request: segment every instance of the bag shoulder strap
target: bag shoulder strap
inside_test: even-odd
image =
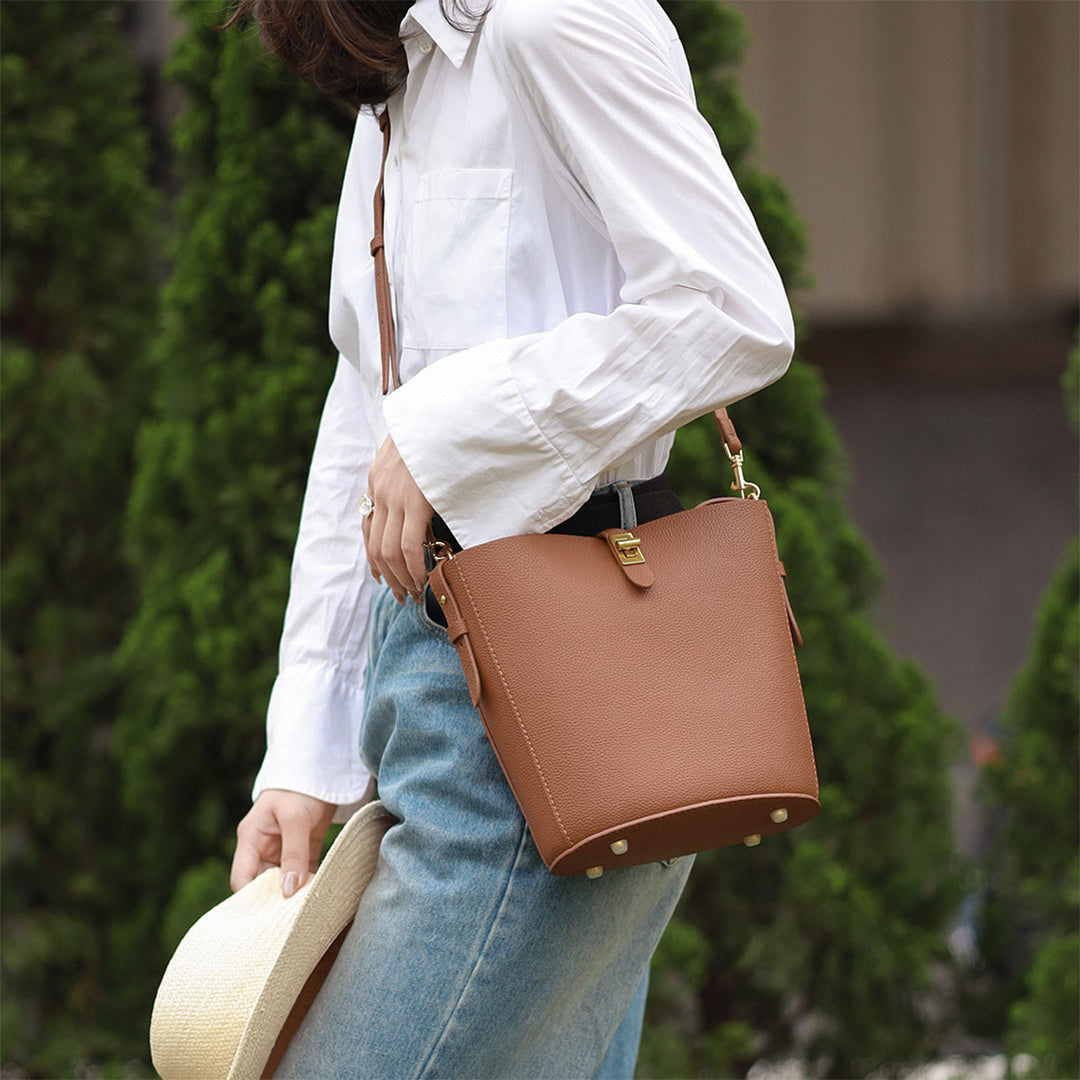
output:
[[[391,389],[400,386],[400,378],[394,330],[392,300],[385,251],[384,226],[384,190],[385,168],[390,142],[390,124],[388,107],[384,107],[379,117],[379,125],[383,135],[383,145],[379,179],[375,190],[373,202],[374,229],[370,247],[374,262],[376,301],[380,335],[382,370],[382,392],[385,396]]]

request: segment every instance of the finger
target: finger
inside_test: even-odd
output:
[[[424,544],[430,520],[422,510],[406,515],[402,536],[402,550],[408,575],[417,594],[422,593],[427,581],[427,573],[424,556]]]
[[[241,821],[237,828],[237,847],[234,857],[230,880],[231,887],[235,890],[242,887],[270,865],[276,865],[280,851],[280,836],[276,816],[261,803],[257,803]]]
[[[370,572],[376,581],[381,581],[381,577],[371,556],[371,542],[370,538],[371,530],[371,513],[362,519],[362,530],[365,552],[365,556],[368,562]]]
[[[309,844],[309,871],[313,873],[317,870],[322,847],[323,835],[317,831],[312,831]]]
[[[312,824],[309,817],[301,812],[290,812],[281,816],[281,858],[282,890],[283,896],[287,899],[297,891],[307,878],[311,865]]]
[[[232,864],[230,876],[230,886],[233,892],[237,891],[254,879],[267,865],[255,844],[239,838],[237,847]]]
[[[376,503],[376,507],[369,519],[370,523],[369,541],[367,551],[369,561],[374,577],[391,587],[397,600],[402,603],[407,590],[389,571],[383,552],[386,541],[388,512],[381,501]],[[393,536],[392,526],[389,536]]]
[[[378,572],[385,583],[390,587],[399,603],[403,603],[411,588],[400,554],[400,539],[402,524],[401,514],[388,501],[380,514],[377,509],[372,527],[372,545],[370,555]]]
[[[392,577],[400,589],[409,594],[415,594],[416,590],[402,549],[405,519],[401,513],[389,517],[382,537],[381,564],[388,580]]]

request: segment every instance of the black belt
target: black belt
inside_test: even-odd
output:
[[[594,495],[571,517],[552,528],[549,532],[567,535],[592,536],[607,528],[621,527],[620,503],[618,493],[613,491]],[[661,475],[650,480],[632,484],[630,491],[633,498],[638,524],[682,511],[682,504],[670,487],[665,476]],[[440,515],[434,515],[432,522],[432,529],[435,539],[449,545],[453,552],[461,547]],[[446,626],[445,614],[431,593],[430,588],[424,588],[425,609],[428,617],[440,626]],[[434,564],[429,552],[425,552],[429,572]]]
[[[592,536],[608,528],[621,527],[619,495],[613,491],[592,495],[575,514],[552,528],[549,532],[567,535]],[[631,491],[639,524],[683,510],[681,502],[672,490],[665,475],[661,475],[652,479],[632,484]],[[458,551],[461,547],[442,518],[436,514],[431,522],[435,539],[449,545],[452,551]]]

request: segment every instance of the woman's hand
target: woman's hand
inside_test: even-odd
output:
[[[374,505],[373,511],[364,519],[363,530],[367,554],[373,576],[387,584],[399,602],[403,602],[407,593],[419,600],[426,582],[423,545],[434,510],[419,488],[401,457],[392,439],[388,436],[377,453],[368,474],[368,496]]]
[[[308,874],[316,869],[323,839],[336,810],[335,805],[304,794],[285,790],[269,789],[262,792],[237,828],[238,843],[232,866],[230,885],[235,892],[271,866],[280,866],[282,873],[282,893],[287,899],[304,883]]]

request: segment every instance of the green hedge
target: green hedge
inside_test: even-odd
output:
[[[995,976],[981,1003],[981,1023],[1007,1027],[1006,1042],[1011,1054],[1033,1054],[1038,1064],[1028,1075],[1052,1080],[1080,1075],[1080,1041],[1077,1018],[1080,1013],[1080,787],[1080,541],[1073,540],[1044,595],[1027,660],[1014,681],[1002,719],[1002,754],[986,768],[982,790],[999,823],[985,873],[986,898],[980,920],[983,963]],[[1080,350],[1073,350],[1064,380],[1066,406],[1075,430],[1080,389]]]
[[[122,554],[122,522],[132,466],[132,442],[150,393],[144,346],[155,330],[158,199],[149,181],[149,144],[139,106],[140,80],[122,24],[123,4],[35,2],[0,5],[3,200],[0,204],[3,464],[2,649],[2,1057],[48,1076],[68,1076],[77,1060],[132,1054],[136,1019],[145,1002],[145,927],[127,922],[141,876],[131,853],[139,823],[116,804],[119,769],[111,750],[123,684],[113,654],[136,601],[132,578]]]

